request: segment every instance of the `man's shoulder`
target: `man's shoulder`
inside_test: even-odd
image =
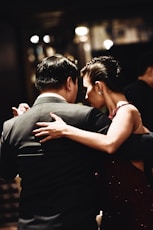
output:
[[[149,87],[149,86],[146,82],[142,80],[137,79],[135,80],[132,82],[131,82],[124,87],[124,91],[131,90],[133,90],[138,89],[136,90],[144,88]]]
[[[64,120],[70,124],[84,129],[87,130],[97,131],[101,130],[105,127],[110,124],[110,120],[107,115],[101,112],[100,110],[90,106],[77,103],[79,104],[67,104],[68,107],[65,107],[65,112],[64,112],[60,110],[60,113],[56,114],[64,118]]]
[[[128,100],[135,100],[135,98],[138,98],[143,96],[142,92],[143,92],[147,91],[148,87],[146,83],[143,81],[137,79],[137,80],[134,81],[125,86],[124,91],[124,93]]]
[[[59,105],[61,108],[68,108],[72,111],[77,111],[81,113],[84,112],[98,111],[96,112],[101,113],[99,112],[101,111],[93,107],[86,105],[85,105],[81,103],[63,103]]]
[[[137,79],[131,82],[126,85],[125,84],[124,90],[135,88],[140,85],[141,85],[141,81]]]

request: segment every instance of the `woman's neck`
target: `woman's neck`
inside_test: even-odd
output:
[[[109,115],[112,116],[113,113],[114,115],[114,113],[117,109],[119,107],[123,105],[123,104],[127,104],[128,102],[126,98],[123,94],[114,94],[112,98],[111,99],[110,101],[109,99],[109,105],[107,106],[109,111]]]
[[[109,110],[109,112],[112,112],[115,108],[116,110],[116,106],[117,107],[127,102],[128,102],[124,94],[120,93],[112,93],[111,97],[110,97],[108,102],[107,100],[107,106]]]

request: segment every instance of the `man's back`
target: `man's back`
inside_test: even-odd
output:
[[[145,53],[141,54],[136,63],[137,79],[126,86],[125,87],[124,92],[128,100],[132,103],[138,108],[142,118],[143,123],[146,127],[152,131],[153,131],[153,103],[152,105],[153,97],[153,53],[151,52],[147,52]]]
[[[29,219],[39,216],[45,216],[49,217],[49,223],[53,223],[48,227],[43,229],[50,229],[51,225],[55,229],[76,229],[85,226],[87,218],[89,221],[90,230],[96,228],[96,224],[94,218],[98,211],[96,202],[97,196],[95,176],[94,174],[96,169],[95,159],[96,155],[95,150],[94,151],[82,145],[64,138],[53,140],[42,145],[35,138],[32,132],[37,121],[50,121],[51,119],[49,112],[54,112],[59,115],[68,123],[84,129],[97,131],[102,127],[108,124],[108,120],[99,114],[99,119],[95,118],[98,111],[91,108],[80,105],[71,104],[67,103],[63,100],[53,97],[42,97],[37,100],[34,105],[29,111],[22,115],[5,123],[4,126],[3,140],[5,141],[2,146],[2,154],[7,148],[8,159],[7,166],[9,166],[10,170],[3,172],[8,178],[19,174],[22,179],[21,188],[22,186],[20,204],[20,218]],[[5,159],[2,159],[2,167],[5,167]],[[88,154],[90,150],[92,154]]]
[[[138,80],[136,80],[125,87],[124,91],[125,95],[128,100],[129,101],[137,107],[141,115],[143,122],[143,123],[146,127],[152,131],[153,131],[153,107],[152,103],[153,99],[153,88],[146,83],[145,81],[137,79]]]

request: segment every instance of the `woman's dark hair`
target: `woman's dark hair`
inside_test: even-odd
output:
[[[112,56],[98,56],[100,57],[95,57],[84,66],[81,70],[81,76],[84,77],[84,75],[88,74],[88,76],[92,84],[94,85],[96,81],[102,81],[112,90],[118,92],[122,92],[124,86],[123,77],[121,77],[122,73],[121,72],[121,67],[118,61]]]
[[[44,58],[37,66],[36,71],[36,79],[35,84],[36,88],[40,91],[46,89],[52,88],[53,89],[58,89],[62,87],[65,83],[68,77],[71,76],[73,82],[76,82],[76,80],[79,76],[79,73],[78,68],[74,62],[60,54],[57,54],[52,56]]]

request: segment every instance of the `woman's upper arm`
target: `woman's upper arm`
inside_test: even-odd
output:
[[[131,110],[127,109],[119,109],[121,110],[117,112],[117,114],[112,121],[112,122],[108,130],[107,135],[110,140],[114,143],[114,148],[116,148],[116,149],[131,135],[133,131],[134,123],[133,116]]]

